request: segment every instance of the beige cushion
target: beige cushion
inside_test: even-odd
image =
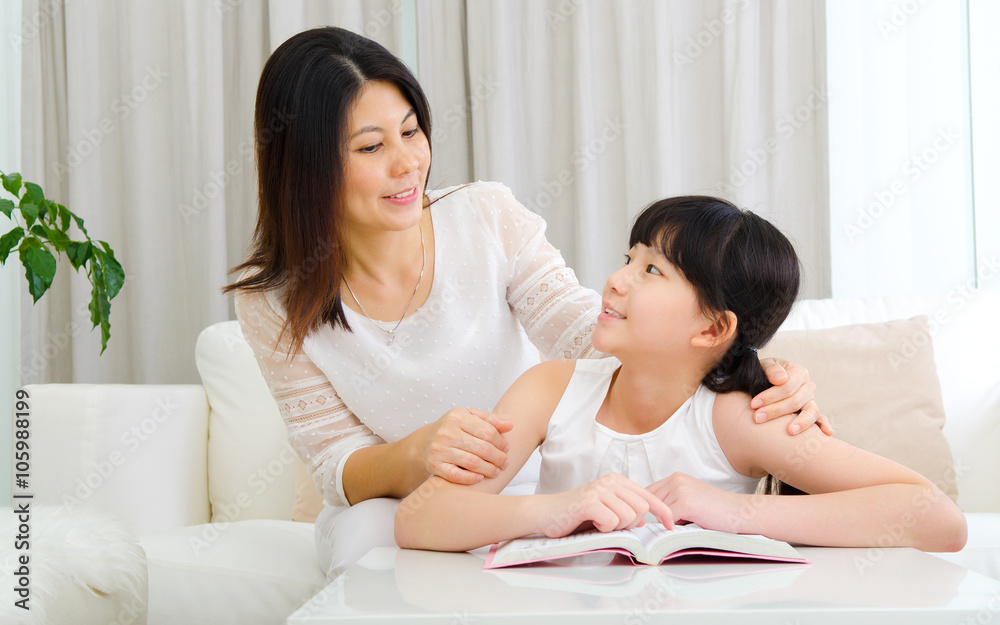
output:
[[[945,416],[927,316],[912,319],[811,330],[779,332],[760,355],[778,357],[804,365],[817,385],[816,400],[824,414],[828,416],[838,437],[852,444],[896,461],[917,471],[939,486],[953,500],[957,499],[956,477],[950,447],[942,432]]]

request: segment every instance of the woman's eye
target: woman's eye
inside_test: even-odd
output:
[[[403,136],[407,138],[410,138],[417,135],[419,132],[419,127],[406,131],[403,132]]]
[[[362,153],[369,154],[376,152],[381,145],[381,143],[363,147],[357,150]]]
[[[649,264],[651,265],[647,265],[646,269],[647,273],[653,274],[656,275],[663,275],[662,272],[653,265]]]

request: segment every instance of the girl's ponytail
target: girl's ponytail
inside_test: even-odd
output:
[[[735,391],[745,392],[753,396],[765,390],[771,386],[760,364],[756,347],[747,347],[742,341],[734,341],[717,366],[705,376],[703,382],[709,389],[717,393],[723,393]]]

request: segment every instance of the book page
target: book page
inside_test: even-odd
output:
[[[570,555],[594,549],[616,548],[632,551],[642,551],[642,546],[633,530],[620,530],[604,533],[594,530],[557,538],[538,536],[515,539],[500,544],[493,555],[492,561],[497,563],[530,562],[561,556]]]
[[[667,529],[662,523],[648,523],[643,527],[633,531],[647,549],[655,542],[668,536],[672,536],[687,533],[699,532],[705,534],[723,535],[734,536],[734,534],[705,529],[693,523],[682,525],[675,525],[674,529]],[[771,541],[771,539],[762,535],[752,534],[737,534],[742,539],[756,539],[762,541]]]

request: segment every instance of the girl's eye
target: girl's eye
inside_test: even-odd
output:
[[[357,150],[362,153],[369,154],[375,153],[381,145],[381,143],[363,147]]]
[[[416,128],[406,131],[403,132],[403,136],[407,138],[410,138],[416,136],[419,132],[419,127],[416,127]]]
[[[646,269],[647,273],[648,273],[656,275],[663,275],[662,272],[653,265],[652,264],[648,265],[647,265]]]
[[[624,264],[627,265],[631,264],[632,260],[630,256],[627,254],[623,255],[625,256]]]

